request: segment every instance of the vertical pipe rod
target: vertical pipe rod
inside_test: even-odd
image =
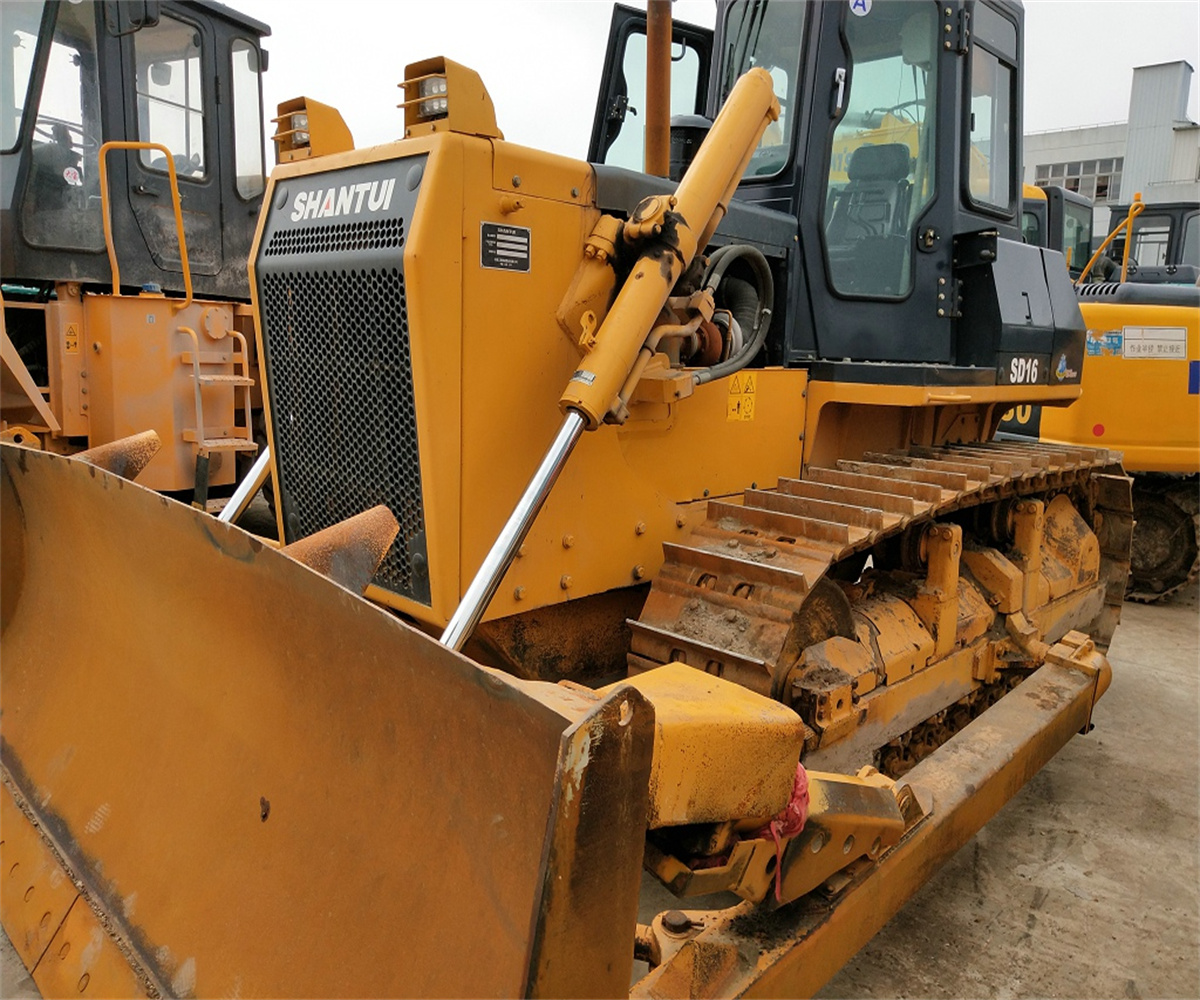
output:
[[[670,167],[670,78],[672,35],[671,0],[649,0],[647,8],[647,66],[645,140],[645,173],[667,178]]]
[[[439,640],[440,644],[460,651],[476,628],[514,557],[550,493],[585,426],[584,416],[573,410],[569,410],[557,435],[508,520],[476,574],[471,584]]]

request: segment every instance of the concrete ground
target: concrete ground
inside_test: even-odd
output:
[[[1115,680],[1094,714],[1095,731],[1075,738],[970,842],[908,904],[821,992],[821,997],[1114,997],[1200,998],[1200,610],[1195,583],[1158,606],[1127,605],[1110,654]],[[0,998],[30,998],[39,996],[6,937],[0,944]]]

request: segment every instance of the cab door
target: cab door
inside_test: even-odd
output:
[[[218,51],[211,23],[178,6],[164,4],[158,22],[122,37],[122,64],[125,93],[126,134],[132,139],[162,144],[169,149],[178,180],[190,268],[197,275],[217,275],[224,263],[221,228],[222,154],[217,118]],[[166,155],[157,149],[125,152],[128,203],[153,263],[164,272],[182,272]]]
[[[909,0],[891,3],[847,0],[821,5],[812,113],[808,128],[799,220],[819,358],[948,364],[954,361],[950,283],[957,183],[955,173],[957,50],[942,40],[951,37],[962,5]]]
[[[588,161],[642,171],[644,167],[646,74],[646,12],[616,4],[614,9],[599,96],[588,154]],[[711,64],[713,32],[709,29],[679,21],[672,21],[671,115],[704,115]]]

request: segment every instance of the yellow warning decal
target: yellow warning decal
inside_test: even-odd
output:
[[[78,324],[74,323],[69,323],[65,329],[65,353],[70,354],[77,354],[79,351],[79,337]]]
[[[742,372],[734,375],[730,381],[727,402],[727,421],[750,421],[754,420],[755,405],[756,379],[753,372]]]

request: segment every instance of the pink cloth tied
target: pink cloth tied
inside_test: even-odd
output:
[[[784,809],[763,828],[755,833],[755,837],[760,839],[770,836],[774,842],[776,850],[775,881],[775,895],[777,902],[782,903],[781,887],[783,842],[799,835],[803,830],[807,819],[809,803],[809,795],[807,774],[802,764],[798,763],[789,800]]]

